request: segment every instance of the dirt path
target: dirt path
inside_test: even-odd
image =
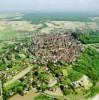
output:
[[[10,85],[10,84],[24,76],[30,71],[32,71],[30,70],[34,67],[32,66],[29,67],[25,69],[15,76],[14,75],[13,79],[5,83],[4,86]]]

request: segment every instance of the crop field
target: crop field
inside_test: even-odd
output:
[[[9,40],[18,39],[26,37],[31,36],[36,33],[36,34],[41,33],[39,34],[46,33],[53,33],[60,30],[65,31],[76,31],[78,29],[82,31],[82,32],[85,31],[91,31],[89,30],[93,31],[98,30],[99,24],[98,22],[94,21],[86,21],[88,22],[82,21],[70,21],[72,20],[68,21],[60,20],[61,21],[57,21],[55,20],[54,22],[54,18],[51,22],[51,20],[48,20],[42,21],[42,18],[41,21],[42,22],[36,23],[38,24],[32,23],[30,22],[33,20],[18,20],[0,21],[0,40]]]

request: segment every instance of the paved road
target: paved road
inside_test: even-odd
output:
[[[25,69],[15,76],[14,75],[13,79],[5,83],[4,86],[10,85],[12,83],[26,75],[26,74],[32,70],[33,66],[31,66]]]

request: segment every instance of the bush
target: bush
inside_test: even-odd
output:
[[[75,81],[79,80],[82,76],[83,74],[80,72],[78,72],[74,70],[72,70],[69,75],[69,77],[71,81]]]

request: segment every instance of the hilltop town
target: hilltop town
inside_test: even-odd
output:
[[[86,99],[92,98],[97,94],[99,93],[99,60],[98,62],[99,56],[99,32],[98,27],[99,24],[97,20],[92,21],[92,17],[89,22],[74,21],[76,22],[68,21],[52,21],[48,20],[40,22],[37,24],[30,23],[29,21],[23,21],[23,20],[19,18],[17,22],[12,20],[16,20],[16,17],[18,17],[21,15],[17,15],[17,16],[10,19],[1,19],[0,26],[0,82],[0,100],[14,100],[29,100],[42,100],[42,98],[45,98],[45,100],[63,100],[61,99],[66,100],[74,99],[79,100],[82,98],[84,100],[88,100]]]

